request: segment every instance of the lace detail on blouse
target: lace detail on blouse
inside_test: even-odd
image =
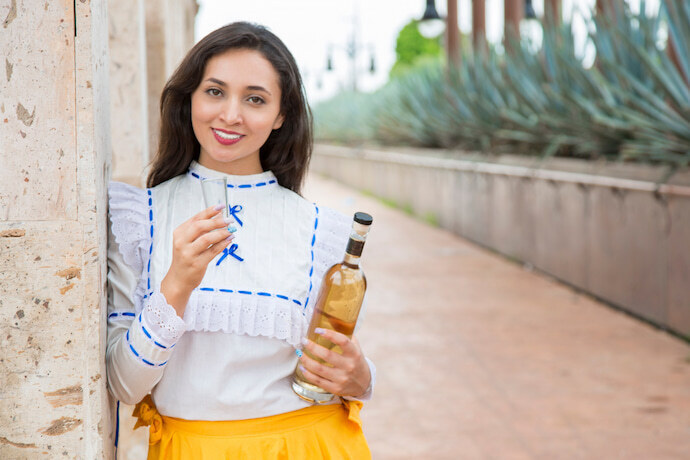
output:
[[[308,320],[305,316],[301,307],[279,298],[247,295],[237,293],[213,292],[194,290],[186,307],[184,318],[188,330],[201,331],[218,331],[255,336],[259,335],[284,340],[294,346],[298,345],[308,326]]]
[[[147,283],[148,279],[147,273],[152,241],[152,232],[153,216],[150,209],[151,199],[147,190],[143,190],[120,182],[111,182],[108,187],[109,201],[109,212],[111,224],[111,229],[120,252],[125,262],[133,271],[138,278],[138,282],[134,295],[135,308],[138,314],[143,309],[143,299],[147,297],[148,291]]]
[[[154,292],[150,297],[150,301],[144,309],[142,313],[144,322],[149,326],[153,333],[157,335],[167,347],[177,342],[184,332],[186,328],[183,320],[177,316],[177,313],[173,307],[168,304],[163,294],[159,292]]]

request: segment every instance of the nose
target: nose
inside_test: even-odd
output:
[[[220,120],[229,125],[241,124],[243,120],[242,121],[241,105],[239,101],[232,98],[227,100],[223,106],[219,115]]]

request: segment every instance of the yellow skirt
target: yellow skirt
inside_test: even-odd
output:
[[[263,418],[233,421],[192,421],[164,416],[158,413],[151,399],[149,395],[136,406],[133,415],[139,418],[134,428],[145,425],[150,428],[148,460],[219,460],[321,460],[366,460],[372,458],[362,430],[359,415],[362,403],[345,401],[340,405],[313,406],[296,411]]]

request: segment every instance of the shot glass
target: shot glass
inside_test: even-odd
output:
[[[226,218],[229,216],[227,192],[227,178],[222,178],[220,179],[202,179],[201,182],[202,191],[206,208],[218,205],[223,205],[222,217]]]

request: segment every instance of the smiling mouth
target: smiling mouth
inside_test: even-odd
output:
[[[217,141],[223,145],[231,145],[237,143],[245,136],[240,134],[234,133],[230,133],[218,130],[212,128],[212,131]]]
[[[242,137],[242,135],[238,134],[234,134],[228,133],[214,129],[212,129],[214,133],[215,134],[219,137],[226,140],[236,140]]]

